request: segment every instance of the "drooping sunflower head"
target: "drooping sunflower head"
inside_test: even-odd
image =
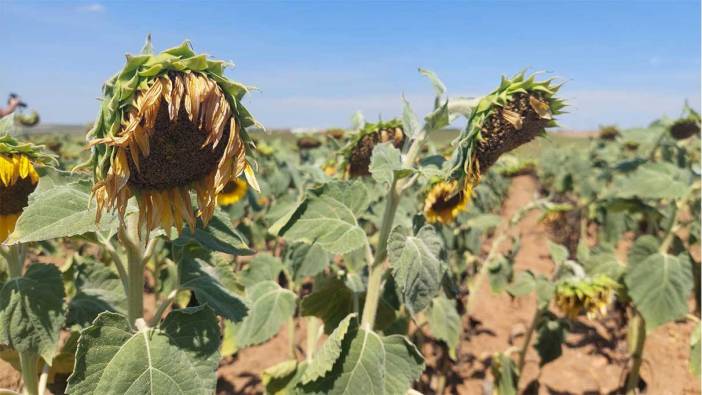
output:
[[[39,180],[39,176],[34,166],[36,164],[45,164],[54,160],[53,156],[43,153],[40,147],[26,143],[22,144],[8,135],[0,137],[0,243],[6,240],[7,236],[13,231],[18,218],[28,203],[28,197],[34,190]]]
[[[246,194],[248,190],[248,184],[245,180],[240,178],[237,178],[227,183],[222,191],[218,194],[217,199],[217,203],[221,206],[227,206],[235,204],[241,200]]]
[[[424,215],[429,223],[439,222],[445,224],[453,222],[460,213],[465,210],[471,198],[472,192],[472,184],[468,184],[469,189],[459,188],[460,185],[456,179],[451,181],[439,181],[432,186],[427,194],[424,204]]]
[[[670,128],[671,135],[677,140],[683,140],[696,135],[700,136],[700,130],[701,118],[699,114],[686,103],[683,111],[683,115],[680,119],[676,120]]]
[[[555,304],[568,318],[573,319],[577,318],[580,314],[585,313],[588,319],[593,319],[598,316],[605,316],[607,313],[607,306],[611,303],[614,293],[618,287],[618,283],[607,276],[602,274],[591,278],[565,279],[560,281],[555,288]]]
[[[502,154],[509,152],[543,134],[546,128],[556,126],[554,116],[560,114],[565,104],[555,96],[561,85],[554,84],[553,80],[537,81],[534,74],[528,77],[522,72],[510,79],[503,77],[500,86],[490,94],[481,98],[470,114],[467,126],[453,143],[456,148],[453,158],[449,178],[458,180],[464,183],[478,183],[481,174],[493,165]]]
[[[217,198],[229,182],[244,173],[248,181],[257,187],[252,169],[246,158],[246,151],[253,148],[245,129],[257,123],[241,104],[241,99],[247,91],[246,87],[224,77],[225,64],[194,53],[187,41],[181,46],[156,54],[148,53],[127,57],[127,64],[123,70],[107,82],[104,88],[105,97],[95,126],[88,134],[89,143],[92,148],[91,164],[94,170],[94,193],[98,206],[98,221],[103,210],[116,210],[123,221],[129,197],[135,196],[139,207],[139,224],[150,230],[160,226],[167,230],[174,225],[180,232],[185,222],[194,229],[196,215],[191,204],[190,190],[195,192],[200,217],[206,225],[213,214]]]
[[[402,127],[402,122],[398,119],[394,119],[386,122],[367,123],[362,129],[352,136],[349,142],[342,150],[343,155],[348,175],[353,178],[356,177],[370,175],[369,167],[373,149],[377,145],[382,143],[391,142],[395,148],[401,149],[405,142],[406,136]]]

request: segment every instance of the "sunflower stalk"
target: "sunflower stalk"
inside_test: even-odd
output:
[[[18,352],[20,361],[21,374],[24,385],[24,389],[23,393],[29,395],[38,395],[39,381],[38,383],[39,375],[38,365],[39,363],[39,356],[35,353],[28,350],[23,352]],[[6,258],[10,279],[14,279],[22,277],[26,248],[24,244],[18,243],[3,248],[3,256]]]
[[[141,239],[138,218],[133,215],[127,218],[126,228],[120,225],[119,238],[127,253],[127,285],[128,317],[130,324],[134,327],[136,321],[143,318],[144,269],[145,241]]]
[[[630,347],[634,347],[631,353],[632,364],[627,379],[624,392],[627,395],[636,395],[640,376],[640,369],[643,362],[643,354],[646,337],[645,321],[639,312],[635,310],[634,316],[630,322],[628,336]]]
[[[387,255],[387,244],[401,196],[400,190],[404,187],[400,183],[396,175],[393,175],[380,229],[377,249],[374,256],[369,245],[367,248],[367,259],[369,272],[367,293],[362,315],[361,326],[367,330],[372,330],[374,325],[379,301],[382,290],[382,282],[386,268],[384,266],[385,259]],[[412,142],[403,159],[403,167],[408,167],[413,164],[424,140],[426,133],[419,133]]]

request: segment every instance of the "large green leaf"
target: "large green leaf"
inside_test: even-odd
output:
[[[297,296],[292,292],[281,287],[273,281],[265,281],[256,284],[246,289],[246,297],[250,310],[238,329],[236,335],[237,343],[241,348],[262,343],[274,336],[279,330],[281,326],[291,318],[295,311]]]
[[[371,199],[371,193],[366,186],[361,180],[347,181],[340,181],[336,180],[324,184],[322,187],[315,191],[319,195],[323,195],[339,201],[346,206],[357,216],[367,210]]]
[[[685,178],[680,169],[670,164],[664,163],[648,163],[638,167],[634,172],[629,174],[620,176],[615,179],[614,185],[615,195],[621,198],[627,198],[636,197],[644,199],[673,199],[682,197],[689,191],[689,183]]]
[[[105,311],[124,312],[125,304],[125,293],[121,280],[117,274],[99,262],[87,262],[75,266],[76,272],[75,282],[76,292],[68,305],[67,326],[77,324],[85,327],[91,324],[98,314]]]
[[[341,355],[342,351],[342,343],[345,337],[348,332],[353,320],[357,316],[354,314],[350,314],[338,325],[327,339],[324,344],[313,357],[302,377],[301,382],[304,384],[314,381],[324,376],[327,372],[331,371],[334,365]]]
[[[308,276],[314,276],[322,272],[329,265],[330,257],[326,251],[316,244],[297,243],[299,244],[294,245],[291,253],[289,259],[295,281],[298,281]]]
[[[321,319],[324,323],[325,333],[329,334],[336,328],[345,317],[354,312],[354,292],[346,286],[345,282],[337,278],[333,278],[326,281],[316,283],[314,291],[303,299],[301,305],[301,314],[304,316],[315,316]]]
[[[645,320],[647,330],[649,331],[664,323],[684,317],[688,310],[687,301],[690,296],[693,285],[692,273],[689,258],[684,254],[673,256],[657,252],[638,262],[630,262],[625,275],[625,282],[634,304],[643,316]]]
[[[184,227],[183,231],[179,238],[174,242],[178,245],[183,245],[191,241],[197,242],[205,248],[213,251],[217,251],[235,255],[251,255],[255,252],[249,248],[246,238],[235,229],[228,215],[218,208],[205,228],[199,218],[194,233],[191,233],[189,227]]]
[[[65,320],[65,314],[63,301],[64,295],[64,287],[60,272],[56,266],[43,264],[31,264],[23,276],[7,281],[0,292],[0,342],[9,345],[19,352],[32,352],[40,355],[48,362],[52,361],[58,350],[59,332]]]
[[[415,314],[427,307],[440,289],[443,276],[447,266],[438,258],[442,248],[442,240],[431,226],[423,226],[416,235],[412,235],[410,229],[403,227],[397,227],[393,229],[389,237],[388,246],[388,256],[392,268],[392,272],[403,302],[407,307],[411,314]]]
[[[444,342],[448,347],[451,358],[455,359],[458,345],[460,341],[461,328],[461,319],[456,309],[455,301],[449,299],[442,294],[432,300],[431,306],[428,317],[428,322],[431,333],[435,338]]]
[[[348,335],[344,342],[344,351],[332,370],[322,378],[303,387],[303,393],[339,395],[364,394],[405,394],[412,384],[420,375],[424,368],[424,364],[422,356],[413,344],[408,341],[404,336],[396,335],[382,337],[374,332],[362,329],[358,329],[355,333]]]
[[[52,183],[51,187],[43,186],[41,178],[38,188],[29,198],[29,204],[24,210],[18,221],[15,230],[5,243],[9,244],[24,243],[80,235],[91,232],[102,231],[108,231],[117,225],[116,216],[109,213],[104,213],[100,224],[96,225],[96,204],[90,199],[91,187],[89,183],[82,181],[59,185],[55,184],[55,180],[47,181]]]
[[[235,292],[226,285],[233,281],[234,277],[232,267],[219,264],[212,265],[201,259],[187,256],[179,261],[180,285],[181,289],[188,289],[193,291],[197,300],[201,303],[209,305],[217,314],[235,322],[241,321],[247,313],[247,309],[246,305]]]
[[[278,258],[273,256],[269,253],[262,253],[254,257],[247,265],[245,269],[240,272],[240,278],[241,282],[244,286],[249,287],[263,281],[277,281],[280,273],[284,267],[282,261]]]
[[[347,206],[335,199],[323,195],[318,197],[311,197],[298,207],[288,222],[281,230],[281,235],[291,242],[300,241],[308,243],[315,243],[332,254],[343,254],[365,246],[367,242],[366,235],[363,229],[359,226],[353,213]]]
[[[562,265],[567,259],[569,255],[569,251],[565,246],[555,243],[548,241],[549,254],[550,254],[552,260],[558,265]]]
[[[75,370],[68,380],[67,394],[194,394],[210,394],[215,391],[216,377],[215,373],[219,360],[219,327],[214,313],[208,308],[202,306],[172,311],[159,328],[145,328],[133,334],[127,320],[123,315],[108,312],[100,314],[93,325],[82,331],[76,355]]]

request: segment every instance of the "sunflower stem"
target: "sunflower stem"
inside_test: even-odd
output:
[[[143,318],[144,267],[145,242],[141,240],[137,216],[133,215],[127,218],[127,229],[120,227],[119,233],[120,239],[127,252],[127,262],[128,260],[127,275],[128,285],[127,289],[128,311],[128,320],[134,329],[136,321]]]
[[[646,337],[645,321],[638,311],[634,311],[634,316],[629,324],[629,332],[628,334],[630,347],[633,347],[631,356],[632,360],[632,365],[627,380],[624,393],[627,395],[636,395],[639,382],[640,370],[643,360],[643,354]]]
[[[23,393],[26,395],[39,395],[39,372],[38,368],[39,362],[39,356],[33,352],[19,352],[20,365],[21,369],[21,373],[24,385]]]
[[[398,185],[399,181],[396,175],[393,175],[393,179],[390,186],[379,233],[378,243],[374,256],[369,245],[367,245],[367,259],[369,272],[368,285],[362,316],[361,325],[366,330],[372,330],[374,326],[379,301],[382,290],[382,281],[384,277],[385,269],[384,264],[387,254],[387,244],[397,210],[401,197],[402,185]],[[402,161],[402,168],[413,166],[416,157],[420,151],[421,146],[427,134],[422,130],[412,142],[407,151]]]
[[[529,326],[525,335],[524,343],[523,344],[519,351],[518,358],[517,367],[518,377],[521,377],[526,360],[526,355],[528,351],[534,332],[538,325],[545,310],[541,308],[537,307],[536,311]]]

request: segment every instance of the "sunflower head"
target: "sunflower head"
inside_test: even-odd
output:
[[[337,140],[343,139],[344,138],[346,133],[344,129],[338,128],[333,128],[325,131],[324,134],[330,138]]]
[[[460,213],[465,210],[471,198],[472,192],[472,184],[466,184],[470,188],[459,188],[458,180],[450,181],[439,181],[432,186],[427,194],[424,204],[424,215],[429,223],[439,222],[445,224],[453,222]]]
[[[313,136],[301,136],[297,141],[297,143],[298,149],[302,150],[306,150],[313,149],[320,147],[322,143],[319,139]]]
[[[464,183],[478,182],[481,174],[496,162],[500,155],[509,152],[543,134],[546,128],[556,126],[554,116],[560,114],[565,104],[555,96],[561,85],[554,84],[553,80],[537,81],[534,74],[528,77],[522,72],[510,79],[503,77],[500,86],[490,94],[480,99],[470,115],[468,124],[454,143],[456,150],[453,156],[449,178],[459,180]]]
[[[607,140],[609,141],[614,140],[620,135],[620,131],[619,130],[616,126],[612,125],[606,125],[608,126],[604,126],[600,127],[600,129],[598,133],[598,138],[602,140]]]
[[[591,278],[566,279],[559,282],[555,289],[555,304],[568,318],[573,319],[577,318],[580,314],[585,313],[590,320],[598,316],[605,316],[607,313],[607,307],[610,303],[615,292],[618,287],[618,283],[605,275],[598,275]]]
[[[240,102],[248,88],[226,78],[223,73],[226,64],[194,53],[187,41],[180,46],[157,54],[147,53],[128,57],[125,68],[105,84],[103,102],[96,124],[87,134],[92,150],[91,165],[94,171],[94,193],[98,206],[98,221],[103,210],[116,210],[123,221],[129,197],[135,196],[139,207],[139,224],[150,230],[160,226],[167,230],[174,225],[180,231],[185,222],[194,229],[196,215],[191,204],[190,192],[194,190],[201,219],[206,225],[213,214],[218,194],[222,192],[228,183],[243,173],[252,185],[256,186],[252,168],[246,159],[247,150],[254,148],[244,128],[257,124]]]
[[[700,136],[700,130],[701,118],[699,114],[686,103],[683,111],[683,115],[680,119],[676,120],[670,128],[671,135],[677,140],[683,140],[696,135]]]
[[[45,164],[54,160],[53,156],[43,153],[41,147],[28,144],[22,144],[10,136],[0,136],[0,243],[6,240],[7,236],[13,231],[17,220],[23,210],[28,204],[28,197],[34,190],[39,180],[39,176],[34,166],[36,164]]]
[[[369,167],[373,149],[378,144],[391,142],[395,148],[401,149],[406,139],[406,136],[402,127],[402,122],[398,119],[394,119],[386,122],[368,123],[358,132],[352,136],[350,141],[342,150],[342,154],[346,163],[347,171],[350,177],[357,177],[370,175]]]
[[[237,178],[227,183],[222,191],[218,194],[217,199],[217,203],[221,206],[227,206],[235,204],[241,200],[246,194],[248,190],[248,183],[244,180],[240,178]]]

